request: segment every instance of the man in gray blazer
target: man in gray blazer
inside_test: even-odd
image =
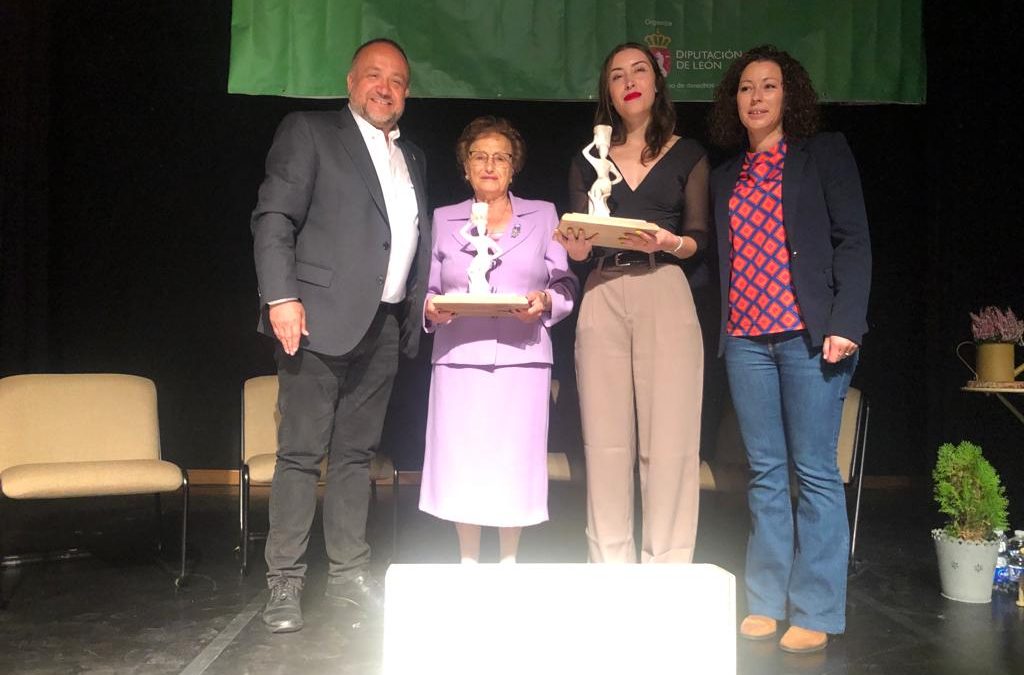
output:
[[[376,39],[356,49],[347,78],[350,105],[341,111],[291,113],[281,122],[266,161],[266,173],[251,223],[261,306],[260,331],[275,338],[279,385],[279,444],[270,500],[270,527],[266,547],[270,596],[262,617],[271,632],[295,632],[303,626],[300,600],[306,569],[304,555],[315,510],[321,459],[329,454],[323,510],[324,535],[329,563],[327,598],[337,603],[379,610],[382,600],[380,585],[367,574],[370,554],[365,535],[369,490],[369,462],[378,444],[400,352],[414,357],[418,346],[430,248],[429,218],[425,188],[425,162],[422,152],[399,135],[398,127],[409,85],[409,65],[402,48],[390,40]]]

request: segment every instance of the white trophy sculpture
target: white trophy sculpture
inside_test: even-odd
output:
[[[594,140],[582,150],[582,154],[595,169],[597,177],[588,193],[589,201],[588,214],[609,217],[610,213],[607,201],[611,194],[612,186],[622,181],[622,177],[620,173],[608,157],[610,148],[612,129],[611,125],[595,125],[594,130]],[[596,158],[591,151],[596,149],[597,153]]]
[[[611,125],[597,125],[593,127],[594,134],[593,141],[582,149],[583,156],[595,169],[597,176],[588,193],[588,214],[570,213],[562,215],[558,230],[566,237],[583,236],[595,246],[610,248],[629,248],[630,246],[623,238],[623,233],[641,231],[656,233],[659,227],[643,220],[611,216],[607,201],[611,194],[613,186],[624,179],[609,157],[612,129]]]
[[[468,266],[469,288],[469,295],[486,295],[492,292],[486,276],[493,266],[493,261],[502,254],[502,249],[486,234],[487,226],[488,206],[486,202],[473,202],[471,209],[471,215],[469,220],[460,230],[460,235],[476,248],[474,259]]]
[[[469,281],[467,293],[452,293],[434,296],[433,301],[436,308],[452,312],[459,316],[474,316],[493,317],[508,316],[513,310],[526,309],[530,304],[524,295],[516,294],[496,294],[492,292],[487,276],[497,258],[504,252],[487,233],[488,205],[484,202],[474,202],[471,207],[471,215],[469,221],[459,230],[459,234],[475,249],[474,257],[468,266],[467,271]]]

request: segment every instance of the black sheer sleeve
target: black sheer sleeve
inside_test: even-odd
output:
[[[704,156],[694,165],[687,178],[684,191],[685,211],[682,215],[681,230],[679,234],[693,238],[697,245],[697,253],[703,251],[707,247],[709,228],[709,193],[708,184],[710,169],[708,158]]]

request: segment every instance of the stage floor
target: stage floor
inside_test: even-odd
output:
[[[380,669],[381,624],[330,608],[321,602],[325,570],[322,539],[315,525],[310,545],[310,572],[303,600],[306,628],[297,634],[270,635],[258,617],[266,596],[261,543],[254,546],[250,575],[239,576],[237,557],[237,498],[228,488],[196,488],[193,495],[189,557],[193,573],[184,589],[174,588],[174,550],[155,558],[144,533],[151,522],[151,500],[125,499],[74,502],[74,516],[66,516],[67,504],[3,502],[3,550],[43,549],[87,541],[93,557],[4,568],[2,586],[6,607],[0,611],[0,673],[187,673],[191,674],[278,673],[372,675]],[[858,545],[859,564],[849,583],[848,631],[820,655],[786,656],[771,642],[738,644],[739,673],[746,675],[783,673],[1012,674],[1024,669],[1024,612],[1007,596],[997,595],[991,605],[968,605],[941,598],[929,530],[937,521],[927,489],[866,489]],[[550,522],[523,533],[521,562],[582,562],[585,558],[582,486],[572,484],[552,484]],[[717,564],[737,575],[738,615],[743,616],[742,565],[747,519],[744,503],[735,496],[703,494],[697,561]],[[418,512],[416,486],[401,486],[398,559],[402,562],[455,562],[456,536],[451,526]],[[382,487],[368,527],[380,574],[391,553],[391,489]],[[257,528],[265,524],[265,494],[256,494],[253,506]],[[484,540],[484,560],[496,557],[496,539],[490,533]],[[175,512],[165,518],[166,541],[174,541]],[[669,672],[689,672],[683,662]]]

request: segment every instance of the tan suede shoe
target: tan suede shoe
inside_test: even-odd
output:
[[[741,623],[739,631],[741,637],[750,640],[764,640],[769,639],[775,636],[777,629],[777,621],[773,618],[761,615],[748,615]]]
[[[819,652],[825,649],[828,643],[828,634],[791,625],[779,642],[779,647],[785,652],[797,654],[803,654]]]

